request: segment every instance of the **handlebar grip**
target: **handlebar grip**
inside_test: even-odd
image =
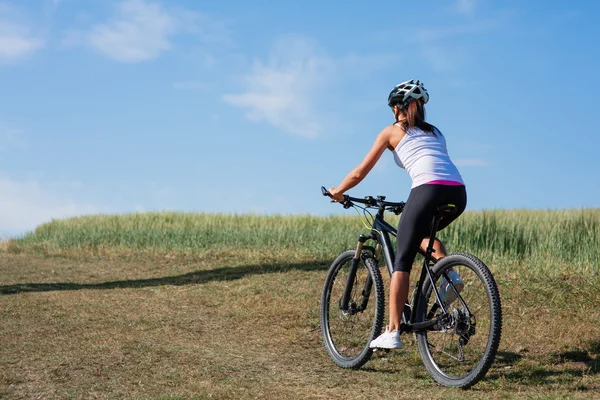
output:
[[[332,197],[330,192],[323,186],[321,187],[322,195],[325,196]]]

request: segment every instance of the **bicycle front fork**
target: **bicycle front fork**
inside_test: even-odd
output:
[[[349,273],[347,279],[346,286],[342,298],[340,306],[343,311],[348,311],[353,288],[356,279],[356,275],[364,244],[370,237],[360,234],[355,254],[352,260]],[[365,309],[372,286],[372,280],[370,275],[368,272],[362,295],[362,300],[360,306],[361,310]]]

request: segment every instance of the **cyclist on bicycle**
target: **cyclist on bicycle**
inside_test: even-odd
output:
[[[397,236],[397,251],[390,286],[390,302],[389,323],[385,332],[371,342],[369,347],[395,349],[402,348],[400,325],[404,306],[408,296],[410,271],[419,247],[426,248],[429,240],[428,236],[431,222],[438,206],[452,204],[456,206],[456,213],[441,220],[438,230],[445,228],[465,210],[467,199],[465,185],[458,170],[448,155],[445,139],[440,130],[425,121],[425,105],[429,98],[428,92],[419,80],[409,80],[398,85],[389,93],[388,101],[395,118],[395,123],[383,129],[376,138],[374,144],[362,162],[346,176],[338,187],[328,189],[335,201],[343,201],[343,193],[360,183],[377,162],[386,149],[391,150],[398,166],[407,170],[412,182],[411,190],[399,222]],[[448,283],[444,278],[441,283],[440,298],[448,304],[456,299],[455,291],[447,289]],[[447,255],[443,243],[435,239],[433,258],[439,259]],[[447,274],[458,291],[465,286],[455,270]]]

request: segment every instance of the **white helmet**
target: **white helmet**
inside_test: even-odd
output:
[[[423,104],[427,103],[429,99],[428,93],[423,84],[418,80],[409,80],[397,85],[391,92],[388,97],[388,104],[391,108],[396,105],[400,106],[401,108],[409,104],[413,99],[423,99]]]

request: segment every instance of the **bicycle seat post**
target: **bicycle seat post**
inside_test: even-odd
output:
[[[435,238],[441,219],[446,215],[453,215],[456,211],[456,206],[453,204],[446,204],[448,205],[439,206],[436,213],[434,215],[432,222],[429,244],[426,250],[426,254],[427,260],[431,259],[431,255],[436,251],[433,248]]]
[[[434,247],[435,237],[439,223],[442,217],[439,212],[434,215],[431,226],[431,232],[430,232],[428,245],[426,249],[425,256],[426,261],[428,264],[432,257],[432,255],[435,251]]]
[[[430,235],[430,239],[425,253],[425,258],[428,264],[432,257],[433,253],[435,253],[435,250],[433,246],[434,246],[435,237],[432,233],[432,235]]]

